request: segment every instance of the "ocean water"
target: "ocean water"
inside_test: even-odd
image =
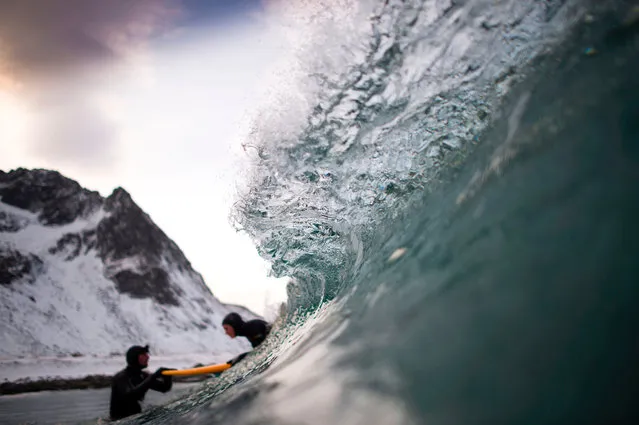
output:
[[[298,106],[306,114],[297,127],[272,119],[256,122],[251,145],[257,151],[249,185],[232,214],[237,226],[252,235],[260,254],[272,262],[274,275],[290,276],[288,317],[260,349],[234,368],[201,386],[194,394],[122,423],[141,424],[434,424],[639,424],[636,396],[639,392],[639,94],[639,4],[633,1],[508,0],[488,1],[386,1],[357,4],[341,41],[325,38],[326,51],[314,50],[306,88]]]

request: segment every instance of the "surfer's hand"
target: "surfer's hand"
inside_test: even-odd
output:
[[[161,367],[155,371],[153,375],[156,377],[160,377],[162,374],[162,372],[170,370],[176,370],[176,369]]]
[[[239,355],[228,361],[227,364],[233,366],[240,361],[248,354],[250,353],[246,352]]]

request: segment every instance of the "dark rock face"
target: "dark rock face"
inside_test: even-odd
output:
[[[107,199],[105,203],[105,210],[110,213],[110,216],[102,220],[97,229],[98,250],[102,259],[118,260],[142,254],[149,259],[158,259],[164,251],[168,238],[133,201],[130,196],[124,189],[118,188]]]
[[[123,188],[118,188],[105,200],[105,209],[110,215],[101,221],[97,229],[97,247],[100,258],[105,260],[115,261],[133,257],[137,258],[142,270],[135,271],[123,270],[113,276],[119,291],[137,298],[154,298],[158,303],[168,305],[179,305],[178,297],[181,293],[179,287],[173,284],[163,268],[163,264],[169,264],[181,271],[192,269],[190,264],[182,252],[177,246],[160,228],[155,225],[149,216],[135,204],[128,193]]]
[[[11,250],[0,250],[0,284],[4,285],[8,285],[27,276],[27,283],[33,283],[43,264],[42,260],[38,257],[32,254],[24,255],[17,251]]]
[[[39,214],[39,219],[42,224],[49,225],[62,225],[72,223],[76,218],[89,214],[97,209],[102,204],[102,199],[97,192],[92,192],[82,188],[77,182],[66,178],[56,171],[18,169],[7,173],[0,174],[0,182],[9,185],[0,189],[0,195],[4,203]]]
[[[50,254],[66,253],[65,258],[66,261],[70,261],[78,256],[82,247],[82,238],[77,234],[66,233],[62,238],[58,240],[56,246],[48,249]]]
[[[119,292],[128,294],[133,298],[148,298],[152,295],[158,303],[165,305],[179,306],[179,302],[176,296],[176,292],[169,281],[167,273],[162,269],[158,268],[154,268],[143,274],[138,274],[129,270],[125,270],[118,273],[113,277]]]
[[[80,234],[67,233],[57,241],[56,245],[49,248],[48,252],[53,255],[60,255],[64,256],[65,261],[70,261],[82,254],[86,254],[97,246],[97,233],[95,229],[85,231]]]

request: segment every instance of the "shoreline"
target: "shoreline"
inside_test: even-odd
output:
[[[127,365],[121,356],[100,357],[96,356],[72,356],[70,357],[39,357],[4,359],[0,360],[0,396],[17,394],[29,392],[95,389],[110,387],[112,377]],[[159,366],[182,369],[211,364],[221,363],[236,355],[233,353],[187,353],[189,354],[157,355],[152,357],[147,371],[152,372]],[[195,382],[206,379],[208,375],[191,377],[174,377],[174,382]]]
[[[7,381],[0,383],[0,397],[4,396],[46,391],[61,391],[74,390],[97,389],[106,388],[110,387],[113,375],[99,375],[89,375],[79,378],[72,378],[52,377],[31,379],[31,378],[22,379],[17,381]],[[173,377],[173,383],[191,383],[200,382],[208,379],[213,375],[201,375],[189,377]]]
[[[32,392],[51,391],[58,391],[80,389],[95,389],[104,388],[110,386],[112,377],[111,375],[89,375],[81,378],[63,378],[57,377],[32,379],[28,378],[15,381],[6,381],[0,384],[0,396],[13,395]]]

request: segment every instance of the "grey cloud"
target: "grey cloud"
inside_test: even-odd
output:
[[[181,13],[177,0],[1,0],[0,5],[0,65],[0,72],[12,74],[13,78],[21,79],[68,71],[76,66],[97,61],[117,59],[142,43],[149,37],[165,28]]]
[[[89,168],[107,168],[114,163],[117,153],[118,129],[99,109],[94,100],[101,89],[100,82],[115,76],[115,65],[120,69],[128,55],[143,51],[147,40],[167,29],[181,14],[178,0],[0,0],[0,81],[19,82],[19,97],[31,106],[31,111],[35,117],[33,139],[27,140],[29,152],[53,163],[64,163]]]

